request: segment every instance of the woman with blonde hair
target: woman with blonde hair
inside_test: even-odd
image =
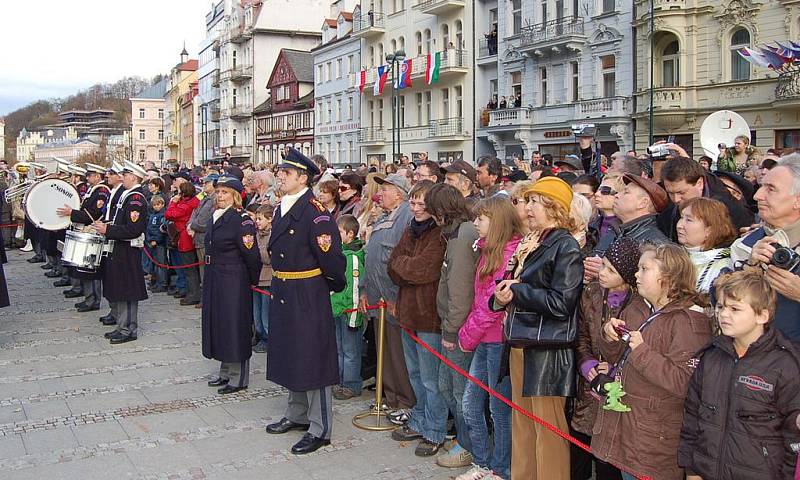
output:
[[[537,342],[538,335],[547,331],[564,330],[564,324],[577,324],[576,314],[583,283],[583,264],[579,245],[569,232],[575,231],[575,221],[569,216],[573,193],[569,185],[558,177],[545,177],[530,186],[524,194],[530,232],[519,244],[513,258],[513,279],[500,281],[490,302],[494,310],[511,309],[506,323],[514,321],[529,327],[531,337],[514,339],[515,343],[511,344],[509,362],[513,402],[564,432],[568,426],[564,411],[566,398],[575,394],[575,353],[572,346],[574,338],[561,338],[546,345]],[[512,414],[512,445],[511,478],[515,480],[542,479],[566,480],[570,478],[569,443],[514,410]]]
[[[523,235],[529,233],[528,220],[528,215],[526,209],[526,203],[524,195],[530,188],[533,185],[534,181],[528,180],[524,180],[515,183],[509,193],[510,198],[521,222]]]
[[[361,212],[358,218],[360,228],[359,237],[366,242],[368,240],[374,223],[382,211],[379,202],[379,194],[380,186],[375,180],[375,178],[384,178],[385,174],[373,172],[368,174],[366,180],[366,184],[363,190]]]

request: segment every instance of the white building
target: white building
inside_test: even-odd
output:
[[[198,95],[194,100],[199,106],[199,112],[196,118],[194,131],[195,159],[196,163],[203,163],[221,157],[219,130],[220,111],[219,96],[220,74],[218,56],[221,44],[220,39],[223,32],[226,7],[226,0],[222,0],[214,4],[205,19],[206,29],[206,36],[199,46]]]
[[[359,90],[351,85],[351,77],[361,70],[360,39],[352,36],[353,18],[351,9],[334,12],[336,17],[326,19],[322,29],[323,44],[312,51],[314,58],[314,82],[315,104],[314,151],[325,156],[331,164],[360,164],[359,139],[359,130],[361,126],[361,111]],[[342,9],[346,5],[335,5]]]
[[[472,60],[474,54],[472,18],[473,2],[461,0],[406,0],[377,0],[363,3],[354,12],[354,35],[364,40],[362,47],[362,63],[366,70],[366,85],[361,102],[362,124],[360,135],[362,149],[361,160],[372,163],[390,160],[392,153],[392,88],[390,79],[381,95],[374,95],[372,86],[376,79],[378,67],[386,63],[386,54],[402,50],[411,62],[411,87],[398,90],[400,152],[415,160],[424,151],[433,160],[451,161],[461,158],[474,162],[472,135],[475,126]],[[438,53],[441,60],[439,81],[430,85],[425,81],[428,55],[434,57]],[[351,85],[355,87],[360,84],[360,71],[351,76]]]
[[[34,153],[37,146],[49,143],[58,143],[77,140],[78,136],[76,129],[72,127],[66,128],[52,128],[40,130],[28,130],[24,128],[21,130],[17,138],[16,149],[16,155],[17,161],[27,162],[34,161],[35,156]]]
[[[476,68],[476,110],[480,120],[475,142],[480,153],[491,153],[508,160],[515,154],[528,160],[534,150],[551,154],[557,159],[578,150],[570,126],[576,123],[595,123],[602,150],[607,154],[633,147],[633,130],[630,119],[632,112],[634,38],[631,31],[632,3],[612,0],[595,0],[588,2],[553,0],[478,0],[476,41],[480,45]],[[497,47],[491,49],[486,34],[497,28]],[[506,108],[488,109],[487,105],[494,96],[500,104],[505,96]]]
[[[232,2],[231,9],[224,17],[222,31],[219,38],[219,60],[220,150],[238,161],[252,159],[255,136],[253,129],[253,107],[267,101],[267,84],[281,48],[309,50],[319,44],[320,38],[319,27],[329,10],[329,2],[322,0],[240,0]]]
[[[100,144],[93,141],[87,138],[81,138],[77,140],[69,140],[50,142],[45,143],[37,146],[34,151],[34,161],[44,164],[50,173],[55,171],[56,158],[62,159],[74,163],[83,155],[87,155],[97,152],[100,148]]]

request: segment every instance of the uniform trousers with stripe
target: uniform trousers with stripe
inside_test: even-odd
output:
[[[239,362],[221,362],[218,378],[228,381],[228,386],[239,387],[247,387],[249,384],[249,359]]]
[[[102,279],[81,279],[81,287],[86,297],[84,301],[88,306],[99,306],[102,299]]]
[[[138,332],[138,301],[118,301],[116,302],[110,302],[112,314],[114,314],[118,324],[116,331],[122,335],[126,335],[137,336]]]
[[[316,390],[296,392],[291,390],[289,394],[287,408],[284,417],[295,423],[304,424],[309,424],[308,433],[320,439],[330,439],[331,435],[333,415],[332,414],[332,386],[327,386]]]

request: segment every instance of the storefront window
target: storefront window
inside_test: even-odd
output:
[[[791,130],[775,130],[775,144],[777,148],[784,149],[800,149],[800,130],[796,129]],[[787,154],[792,152],[783,152]]]

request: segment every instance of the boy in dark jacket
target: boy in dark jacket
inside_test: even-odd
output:
[[[159,195],[154,195],[151,199],[151,214],[148,220],[148,225],[145,234],[145,241],[148,248],[156,262],[162,264],[166,264],[166,234],[163,229],[163,226],[165,218],[164,214],[165,200]],[[153,270],[156,280],[151,293],[161,293],[166,292],[167,280],[167,269],[153,265]]]
[[[678,455],[678,464],[686,469],[687,480],[792,478],[798,460],[793,448],[800,440],[798,417],[800,410],[800,356],[793,345],[776,329],[769,326],[776,307],[776,294],[759,270],[736,271],[723,276],[716,282],[718,301],[716,309],[721,334],[699,353],[699,363],[692,378],[684,405],[685,411]]]

